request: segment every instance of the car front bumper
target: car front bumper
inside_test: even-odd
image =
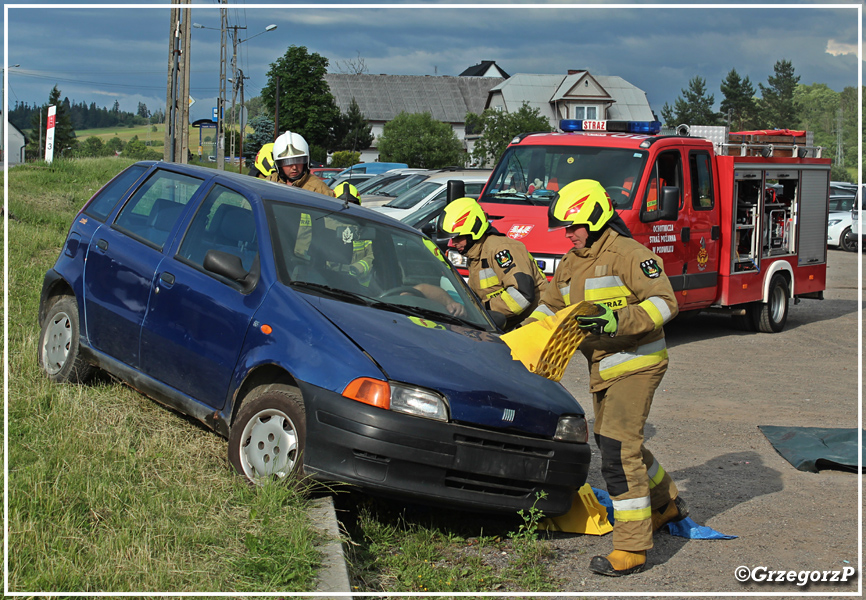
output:
[[[489,512],[514,512],[534,506],[550,516],[564,514],[571,507],[574,491],[586,482],[591,451],[587,443],[567,443],[493,431],[406,415],[366,405],[309,384],[300,383],[306,407],[307,439],[304,467],[306,473],[319,480],[349,483],[371,491],[426,504],[447,505],[462,509]],[[542,490],[547,493],[545,498],[537,499]]]

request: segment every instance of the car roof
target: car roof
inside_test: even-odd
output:
[[[492,169],[468,169],[464,170],[452,170],[438,171],[431,174],[425,182],[435,181],[439,180],[460,179],[470,181],[486,181],[492,172]]]

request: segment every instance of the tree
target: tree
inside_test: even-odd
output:
[[[34,132],[42,131],[43,135],[32,136],[27,149],[28,155],[38,158],[44,158],[46,137],[45,132],[47,124],[48,107],[52,105],[56,106],[54,137],[54,157],[62,156],[63,151],[77,145],[76,135],[72,123],[68,101],[60,101],[61,92],[55,84],[50,93],[48,103],[43,105],[39,111],[34,111],[31,117],[31,126]]]
[[[292,131],[301,134],[310,145],[327,146],[331,131],[340,119],[340,113],[329,87],[324,78],[327,71],[328,60],[317,53],[309,54],[306,47],[290,46],[283,57],[272,63],[268,72],[268,83],[262,91],[262,98],[267,109],[273,114],[275,113],[277,79],[279,79],[279,124],[281,131]]]
[[[140,117],[146,119],[151,115],[147,108],[146,104],[139,102],[136,114]]]
[[[124,144],[122,140],[118,137],[112,137],[105,145],[107,154],[116,154],[122,152],[124,149]]]
[[[517,112],[511,113],[489,109],[480,114],[468,113],[466,117],[466,133],[479,133],[480,137],[475,142],[472,153],[473,161],[478,164],[493,164],[497,161],[513,138],[520,133],[535,132],[552,132],[548,119],[540,115],[539,108],[532,109],[525,101]]]
[[[667,127],[675,127],[680,124],[695,125],[720,125],[719,115],[713,109],[714,95],[707,96],[706,79],[696,76],[689,81],[688,89],[681,89],[681,94],[672,108],[666,102],[660,111]]]
[[[94,136],[90,136],[79,146],[79,155],[85,157],[98,157],[107,155],[105,144],[98,138]]]
[[[430,113],[411,113],[402,112],[383,126],[383,133],[378,139],[379,158],[384,162],[402,162],[416,168],[434,169],[456,165],[463,165],[465,161],[462,145],[450,125],[434,120]]]
[[[368,148],[373,144],[374,136],[372,133],[372,126],[368,124],[357,103],[354,97],[353,97],[346,113],[341,116],[341,125],[340,129],[342,134],[340,138],[334,146],[335,149],[356,151]]]
[[[739,131],[752,129],[756,126],[757,108],[754,96],[755,90],[748,76],[742,80],[736,69],[732,69],[721,84],[720,88],[724,98],[720,104],[723,119],[730,116],[731,131]]]
[[[332,160],[330,166],[336,168],[346,168],[354,165],[360,162],[360,152],[344,151],[335,151],[332,155]]]
[[[794,104],[800,120],[791,127],[814,132],[814,144],[825,147],[829,151],[823,156],[835,156],[837,143],[837,120],[840,101],[840,94],[831,89],[825,84],[814,84],[810,86],[798,84],[794,92]]]
[[[794,100],[794,92],[801,77],[794,75],[794,68],[791,62],[783,59],[774,64],[774,75],[768,77],[768,86],[758,83],[762,96],[759,106],[761,119],[765,128],[793,128],[799,120]]]
[[[254,157],[262,146],[274,141],[274,120],[266,116],[258,116],[251,119],[246,125],[255,131],[246,135],[244,142],[244,153],[246,157]]]
[[[356,75],[368,73],[369,69],[366,65],[363,57],[361,57],[360,52],[356,51],[357,55],[357,59],[348,59],[341,61],[336,61],[336,65],[340,73],[345,74],[351,74]]]

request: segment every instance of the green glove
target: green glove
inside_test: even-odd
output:
[[[580,328],[594,334],[600,335],[604,333],[608,334],[612,337],[616,334],[618,323],[617,317],[615,312],[605,305],[601,304],[595,304],[596,309],[593,314],[585,315],[580,313],[575,317]]]

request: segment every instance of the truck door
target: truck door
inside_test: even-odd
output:
[[[688,213],[688,226],[683,228],[681,235],[684,254],[683,258],[684,292],[680,298],[680,307],[685,307],[701,305],[706,306],[716,298],[719,269],[720,241],[720,210],[717,204],[711,154],[706,150],[690,150],[688,156],[687,184],[683,190],[684,199],[682,212]]]
[[[680,203],[677,221],[660,221],[636,224],[632,231],[634,238],[646,246],[663,260],[664,270],[668,276],[681,305],[680,290],[684,290],[685,278],[685,253],[682,235],[685,230],[688,237],[689,219],[688,211],[684,210],[684,183],[682,157],[679,149],[660,151],[651,167],[643,195],[641,214],[657,210],[662,188],[673,186],[680,188]]]

